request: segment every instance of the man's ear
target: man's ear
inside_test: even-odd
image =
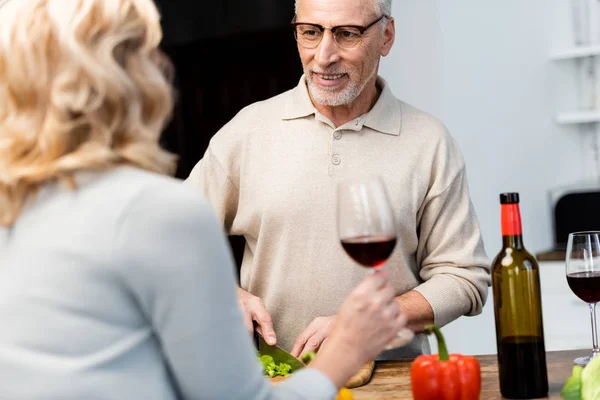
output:
[[[393,17],[388,17],[386,23],[387,23],[383,34],[384,39],[380,54],[384,57],[388,55],[394,43],[395,39],[395,21]]]

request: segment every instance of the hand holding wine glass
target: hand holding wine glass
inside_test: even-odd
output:
[[[392,253],[397,242],[397,230],[394,216],[386,188],[381,178],[360,179],[339,183],[337,196],[337,206],[338,236],[345,251],[352,259],[362,266],[376,270],[382,267]],[[408,344],[414,336],[413,332],[407,328],[399,331],[395,340],[388,346],[387,350]]]
[[[569,235],[566,254],[566,273],[569,286],[575,295],[585,302],[589,304],[591,317],[593,349],[591,355],[584,357],[580,357],[574,360],[575,365],[584,366],[594,358],[600,355],[596,320],[595,307],[600,300],[600,231],[589,231],[587,232],[576,232]]]

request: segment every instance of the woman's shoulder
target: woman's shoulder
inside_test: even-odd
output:
[[[107,230],[119,229],[126,225],[151,228],[157,232],[162,225],[167,225],[193,221],[197,223],[213,217],[212,208],[201,192],[194,187],[187,185],[181,180],[132,167],[120,167],[101,172],[84,172],[77,174],[75,179],[77,190],[70,193],[62,190],[58,193],[61,199],[67,201],[64,208],[69,209],[71,213],[83,214],[85,219],[94,220],[96,225],[105,226]]]
[[[208,243],[216,237],[222,235],[222,229],[217,221],[212,208],[201,192],[185,184],[180,180],[132,168],[120,168],[105,175],[102,179],[107,181],[101,191],[106,195],[120,196],[118,210],[115,210],[113,220],[113,240],[117,249],[121,249],[132,259],[145,259],[149,257],[159,257],[161,252],[174,248],[179,248],[189,241],[195,243],[202,238]]]
[[[211,206],[201,193],[180,180],[132,169],[121,169],[105,177],[111,180],[111,185],[117,185],[127,191],[128,202],[123,202],[113,225],[114,260],[121,260],[116,264],[128,266],[119,273],[130,274],[137,280],[136,270],[149,279],[149,273],[159,282],[179,267],[182,271],[198,263],[193,262],[175,265],[172,257],[182,257],[187,260],[199,259],[215,252],[217,259],[221,259],[228,253],[221,244],[224,240],[224,232],[217,220]],[[169,265],[169,268],[156,270],[156,265]]]
[[[179,214],[188,215],[202,213],[211,211],[209,204],[201,192],[186,184],[181,180],[131,167],[120,167],[106,174],[102,179],[107,187],[103,190],[118,196],[120,195],[124,197],[121,202],[124,207],[124,212],[131,212],[140,207],[150,212],[155,212],[154,218],[171,215],[175,217]]]

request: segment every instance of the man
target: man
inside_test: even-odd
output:
[[[485,254],[478,224],[468,193],[465,165],[459,149],[442,124],[427,114],[396,99],[385,81],[377,76],[380,58],[389,54],[394,41],[395,29],[389,0],[349,0],[296,0],[295,34],[304,74],[296,88],[279,96],[247,107],[214,136],[205,155],[192,172],[187,182],[200,187],[210,200],[229,234],[245,236],[247,242],[242,267],[238,300],[245,312],[249,329],[256,320],[263,335],[296,355],[319,348],[328,335],[342,300],[367,272],[358,266],[344,253],[336,233],[336,183],[348,177],[361,174],[381,175],[388,188],[398,223],[398,244],[385,266],[398,295],[397,299],[413,330],[420,332],[426,323],[446,324],[463,315],[479,315],[485,302],[490,281],[488,260]],[[409,346],[384,354],[382,358],[412,357],[430,350],[424,335],[417,335]]]

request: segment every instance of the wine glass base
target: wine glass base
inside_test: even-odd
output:
[[[406,346],[411,342],[414,337],[413,331],[407,328],[404,328],[397,333],[396,337],[385,349],[386,351]]]
[[[600,355],[599,353],[594,353],[593,351],[593,353],[587,356],[581,357],[576,358],[574,361],[574,365],[585,367],[591,360]]]

